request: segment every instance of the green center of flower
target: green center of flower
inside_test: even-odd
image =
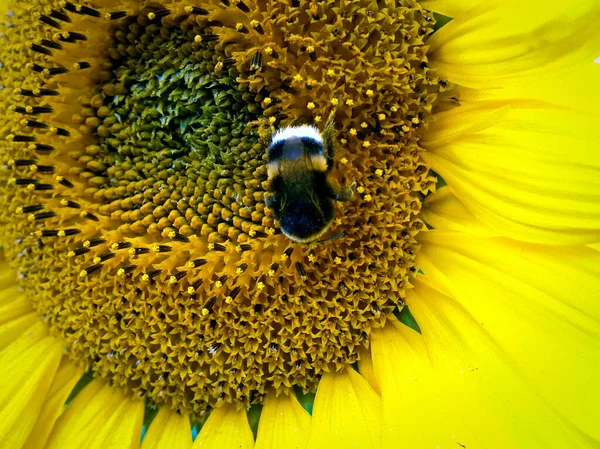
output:
[[[418,5],[408,0],[395,8],[371,2],[330,3],[272,2],[253,11],[242,1],[221,3],[204,8],[169,4],[151,8],[133,2],[121,11],[102,11],[70,3],[38,11],[31,33],[39,35],[27,65],[11,54],[14,96],[1,96],[2,105],[11,105],[6,184],[1,193],[10,203],[0,214],[6,225],[1,239],[30,299],[53,333],[64,340],[70,357],[119,387],[197,414],[222,402],[259,403],[267,390],[315,389],[323,372],[340,370],[357,360],[360,345],[368,348],[371,329],[382,326],[401,303],[413,276],[421,199],[436,183],[420,156],[417,132],[427,118],[437,94],[445,86],[427,67],[423,38],[431,31],[432,17]],[[339,138],[334,177],[340,185],[358,184],[353,200],[338,204],[330,235],[344,234],[334,241],[297,245],[282,235],[263,199],[268,187],[265,152],[271,128],[312,122],[319,127],[333,109]],[[62,14],[71,19],[48,31]],[[22,34],[13,34],[14,45],[24,45]],[[85,33],[102,39],[102,45],[86,39]]]
[[[102,183],[96,195],[106,199],[108,203],[99,210],[120,223],[119,231],[133,235],[177,235],[180,239],[197,234],[209,237],[210,242],[216,243],[238,238],[242,232],[252,231],[264,234],[263,214],[254,207],[262,198],[263,189],[256,185],[257,179],[261,186],[266,180],[263,157],[264,147],[249,124],[257,121],[262,114],[260,103],[265,95],[241,91],[235,80],[235,74],[228,71],[206,36],[202,42],[190,41],[181,28],[151,23],[142,28],[134,18],[121,22],[111,49],[112,77],[94,88],[96,93],[91,102],[95,115],[84,123],[98,135],[103,151],[94,156],[95,176],[102,176]],[[272,219],[265,222],[272,226]]]

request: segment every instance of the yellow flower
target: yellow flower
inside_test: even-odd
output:
[[[143,1],[17,0],[0,5],[0,85],[1,242],[5,258],[0,273],[0,440],[6,448],[138,448],[164,448],[525,448],[596,447],[600,438],[600,357],[600,192],[599,69],[599,2],[422,0],[373,1]],[[298,246],[282,235],[263,197],[269,189],[264,146],[271,129],[297,123],[318,123],[333,110],[338,137],[336,182],[357,185],[352,201],[338,204],[330,240]]]

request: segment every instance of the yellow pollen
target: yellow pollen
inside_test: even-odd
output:
[[[169,277],[169,283],[172,285],[177,283],[178,281],[177,282],[177,277],[173,275]]]
[[[349,131],[350,135],[355,136],[357,135],[357,130],[355,128],[351,128]]]
[[[390,110],[393,112],[397,112],[398,110],[397,106],[391,106]]]
[[[370,147],[371,143],[368,141],[363,141],[362,145],[365,149],[366,148]]]
[[[373,90],[369,89],[365,92],[368,97],[373,97],[374,93]]]
[[[146,273],[141,276],[141,281],[144,282],[149,282],[150,280],[150,276]]]
[[[222,281],[217,280],[214,284],[215,288],[217,288],[217,289],[222,287],[224,285],[220,282]]]
[[[202,315],[205,316],[209,314],[209,310],[207,308],[203,308],[201,311]]]
[[[314,109],[316,106],[314,102],[310,102],[307,104],[307,108],[310,110]]]
[[[419,119],[417,117],[413,117],[411,120],[412,123],[415,124],[419,124]]]
[[[265,284],[263,282],[259,281],[256,285],[256,286],[258,290],[262,290],[265,286]]]
[[[343,156],[340,160],[340,162],[342,165],[346,165],[348,163],[348,159],[344,157]]]
[[[401,129],[405,132],[407,132],[411,129],[406,125],[402,125]]]
[[[378,113],[378,118],[381,122],[382,121],[386,119],[386,115],[384,113],[380,113],[379,115]]]
[[[357,192],[362,194],[365,190],[363,186],[360,186],[356,188],[356,190]]]
[[[334,263],[338,264],[338,265],[342,263],[342,260],[339,256],[334,258]]]
[[[270,105],[272,101],[270,97],[266,97],[263,101],[265,105]]]
[[[334,97],[330,101],[331,104],[335,106],[338,105],[339,101],[339,99]]]
[[[368,127],[368,124],[367,123],[363,121],[360,125],[363,129]]]
[[[243,30],[245,26],[244,25],[243,23],[237,23],[236,26],[236,30],[238,31]]]
[[[383,174],[383,170],[381,169],[377,169],[376,168],[375,173],[378,176],[382,176]]]
[[[195,293],[195,291],[194,287],[190,286],[188,286],[187,289],[187,293],[191,295]]]
[[[321,122],[322,120],[322,116],[318,115],[314,117],[314,121],[317,123]]]
[[[346,105],[349,106],[353,106],[354,104],[354,100],[350,99],[347,99],[345,102]]]
[[[75,256],[75,252],[71,250],[72,251],[68,251],[67,256],[67,257],[71,258]]]
[[[367,194],[363,197],[365,201],[370,202],[372,199],[371,195],[369,194]]]
[[[117,272],[117,276],[122,277],[126,276],[125,275],[125,270],[123,268],[119,268]]]
[[[298,74],[297,74],[295,75],[294,75],[293,79],[295,80],[293,81],[299,82],[303,81],[303,79],[302,75]]]
[[[227,304],[231,304],[233,302],[233,298],[230,296],[226,296],[225,301]]]
[[[268,120],[270,124],[271,124],[275,123],[276,119],[276,117],[272,116],[268,118]]]
[[[79,274],[80,277],[86,277],[87,275],[87,271],[85,270],[81,270]]]
[[[309,53],[313,53],[315,50],[314,46],[311,45],[307,47],[306,50]]]
[[[330,76],[332,77],[336,75],[336,73],[334,69],[328,69],[326,73],[328,75],[326,76]]]
[[[273,53],[273,49],[270,47],[266,47],[264,50],[265,54],[270,55],[274,54]]]
[[[269,277],[273,277],[275,275],[275,271],[271,269],[267,272],[267,274]]]

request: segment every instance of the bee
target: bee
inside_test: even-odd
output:
[[[329,228],[334,218],[334,201],[347,201],[352,198],[353,187],[341,189],[329,180],[334,164],[336,132],[334,126],[334,113],[332,112],[326,124],[322,135],[315,126],[307,125],[287,127],[279,130],[274,134],[267,150],[268,172],[272,193],[266,198],[266,205],[274,211],[275,218],[279,221],[281,230],[288,238],[299,243],[307,243],[319,239]]]

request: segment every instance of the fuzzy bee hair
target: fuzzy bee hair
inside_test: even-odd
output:
[[[307,243],[318,239],[327,231],[334,217],[334,201],[348,200],[352,192],[347,189],[342,191],[329,181],[328,176],[334,165],[334,149],[335,132],[332,112],[322,135],[316,127],[307,125],[288,127],[281,129],[274,134],[267,151],[268,167],[268,174],[271,185],[271,194],[267,200],[267,206],[273,209],[275,217],[279,222],[282,232],[292,240],[301,243]]]

